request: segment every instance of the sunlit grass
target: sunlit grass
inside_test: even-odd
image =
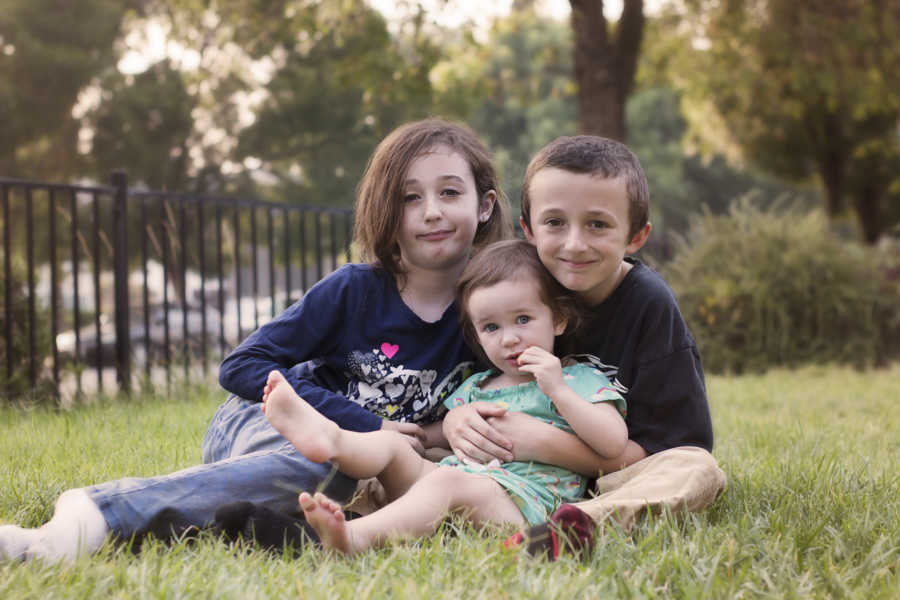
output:
[[[565,560],[553,564],[524,559],[501,550],[499,532],[479,532],[453,522],[433,538],[391,546],[350,559],[309,551],[297,557],[232,547],[210,537],[168,548],[152,542],[138,557],[109,544],[100,554],[66,566],[0,564],[0,598],[133,598],[505,598],[648,597],[671,598],[810,597],[895,598],[900,584],[900,367],[862,373],[841,368],[817,367],[755,376],[708,378],[717,439],[715,453],[729,477],[729,488],[714,505],[702,513],[678,519],[659,517],[641,521],[629,537],[612,525],[600,529],[596,551],[588,565]],[[49,517],[53,501],[62,490],[122,476],[157,474],[198,463],[201,437],[216,405],[225,397],[219,389],[182,386],[167,395],[144,395],[125,401],[102,401],[70,411],[0,409],[0,521],[35,526]]]

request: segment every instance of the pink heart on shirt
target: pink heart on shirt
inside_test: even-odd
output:
[[[399,345],[398,345],[385,342],[381,344],[380,349],[387,358],[392,358],[396,354],[399,349]]]

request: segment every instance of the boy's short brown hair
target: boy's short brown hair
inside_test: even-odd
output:
[[[536,173],[545,168],[556,168],[574,173],[595,175],[608,179],[625,178],[629,215],[629,238],[635,236],[649,221],[649,188],[646,176],[636,155],[623,144],[611,139],[589,135],[559,137],[542,148],[529,163],[525,174],[521,197],[521,213],[526,226],[531,230],[530,211],[530,184]]]
[[[468,302],[471,295],[476,289],[488,287],[513,279],[523,273],[537,280],[540,300],[549,307],[556,322],[566,320],[567,326],[560,339],[562,352],[568,351],[568,342],[571,333],[577,330],[581,315],[581,307],[574,294],[562,286],[543,265],[533,244],[521,239],[511,239],[493,243],[478,252],[468,263],[457,284],[457,299],[464,338],[469,345],[487,365],[491,364],[480,345],[476,331],[468,310]]]

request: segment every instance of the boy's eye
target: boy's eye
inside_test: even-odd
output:
[[[516,317],[516,324],[520,325],[524,325],[528,323],[531,319],[529,316],[525,315],[520,315]]]
[[[609,227],[608,223],[604,221],[596,220],[589,222],[589,226],[594,229],[603,229]]]
[[[562,220],[558,218],[549,218],[544,221],[544,225],[551,227],[558,227],[562,226]]]

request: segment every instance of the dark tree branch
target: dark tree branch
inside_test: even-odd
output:
[[[625,114],[624,105],[633,86],[644,25],[643,0],[625,0],[622,15],[614,35],[610,35],[601,0],[570,0],[571,10],[571,24],[574,36],[574,58],[580,128],[583,133],[600,135],[624,141],[626,137]]]
[[[645,19],[643,11],[643,0],[624,0],[622,15],[619,22],[615,39],[616,45],[615,53],[619,67],[618,72],[618,79],[620,95],[624,104],[633,87],[642,41]]]

